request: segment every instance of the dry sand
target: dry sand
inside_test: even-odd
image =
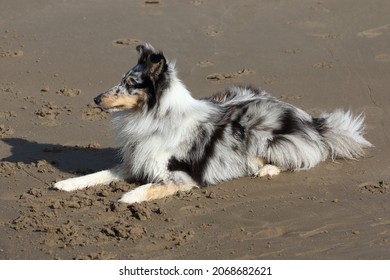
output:
[[[210,1],[206,0],[170,1],[111,1],[1,0],[0,17],[0,259],[390,259],[390,155],[389,142],[390,74],[390,2],[386,0],[314,0]],[[121,183],[69,193],[49,189],[53,181],[111,167],[116,163],[114,139],[110,127],[109,115],[92,106],[92,98],[118,81],[124,72],[134,65],[138,55],[133,47],[140,42],[150,42],[176,60],[180,76],[196,97],[202,97],[234,84],[251,83],[314,114],[340,107],[366,113],[367,137],[376,147],[368,151],[367,158],[357,161],[328,161],[309,171],[283,174],[271,180],[244,178],[149,203],[127,206],[116,202],[123,193],[135,187],[131,184]]]

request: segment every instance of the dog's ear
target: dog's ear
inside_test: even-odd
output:
[[[165,58],[163,54],[161,53],[151,53],[148,58],[147,65],[148,73],[153,80],[156,81],[161,74],[166,71],[167,67],[167,63]]]
[[[138,45],[137,47],[136,45],[136,50],[137,50],[140,56],[144,53],[145,49],[145,46],[143,45]]]
[[[136,46],[136,49],[140,55],[140,59],[142,63],[146,62],[147,72],[150,78],[154,81],[156,81],[163,72],[166,71],[167,67],[167,62],[162,52],[156,52],[152,45],[145,43],[146,44]]]
[[[147,43],[144,44],[136,46],[136,49],[141,57],[143,55],[146,54],[156,53],[155,49],[151,44]]]

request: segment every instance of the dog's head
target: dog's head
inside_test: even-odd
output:
[[[123,77],[119,84],[104,92],[94,98],[95,103],[103,109],[109,111],[120,111],[127,110],[140,111],[146,108],[151,109],[157,104],[162,93],[167,87],[169,83],[169,66],[162,52],[158,52],[149,44],[145,44],[135,47],[139,53],[138,64],[128,71]]]

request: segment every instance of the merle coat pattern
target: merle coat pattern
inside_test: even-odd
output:
[[[130,178],[145,184],[125,194],[120,201],[127,203],[141,202],[164,197],[180,191],[188,191],[194,187],[209,185],[244,176],[273,176],[284,170],[301,170],[308,169],[329,158],[355,159],[364,156],[364,148],[372,146],[363,136],[363,115],[355,117],[350,113],[338,110],[315,117],[292,105],[279,100],[262,90],[250,86],[233,87],[209,97],[195,100],[177,76],[174,63],[167,61],[163,53],[156,51],[149,43],[137,47],[139,54],[138,63],[124,75],[119,84],[96,97],[94,102],[102,108],[113,113],[113,124],[115,128],[122,161],[116,168],[58,182],[53,186],[58,189],[70,191]]]

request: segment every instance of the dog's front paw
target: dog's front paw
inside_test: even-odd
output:
[[[180,191],[189,192],[192,188],[197,187],[193,184],[183,185],[178,185],[170,183],[162,183],[164,184],[158,183],[159,184],[148,183],[150,184],[143,185],[123,195],[119,202],[128,203],[128,204],[139,203],[144,201],[148,201],[156,199],[160,199],[169,196],[173,195]]]
[[[147,200],[147,192],[150,184],[149,184],[137,188],[131,191],[124,194],[119,200],[119,202],[130,204],[143,202],[143,201]]]
[[[60,190],[67,191],[69,192],[84,188],[84,186],[79,186],[81,185],[76,182],[75,178],[69,178],[71,179],[64,180],[57,182],[53,185],[53,188]]]

